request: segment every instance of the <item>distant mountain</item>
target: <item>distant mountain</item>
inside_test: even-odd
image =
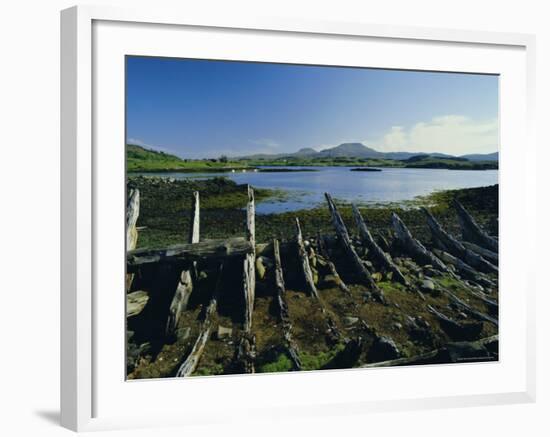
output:
[[[323,149],[319,153],[320,156],[331,157],[345,157],[368,158],[383,158],[384,154],[366,146],[361,143],[344,143],[332,148]]]
[[[252,160],[263,159],[277,159],[297,157],[306,158],[348,158],[381,159],[406,160],[412,157],[419,156],[428,156],[440,158],[456,158],[452,155],[443,153],[407,152],[381,152],[376,150],[361,143],[344,143],[337,146],[317,151],[312,148],[302,148],[294,153],[270,154],[257,154],[239,157],[242,159],[248,159]],[[460,157],[473,161],[498,161],[498,152],[486,155],[480,154],[464,155]]]
[[[462,155],[461,157],[467,159],[471,161],[498,161],[499,157],[499,153],[497,152],[493,152],[495,153],[483,154],[472,154]]]
[[[316,149],[311,148],[302,148],[292,155],[297,156],[306,156],[315,155],[319,153],[315,150]]]

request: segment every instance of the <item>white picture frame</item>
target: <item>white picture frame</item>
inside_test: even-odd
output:
[[[509,89],[500,88],[504,95],[501,110],[501,181],[505,186],[502,215],[509,213],[501,228],[504,232],[501,249],[510,265],[516,260],[511,249],[519,244],[534,247],[536,225],[524,208],[509,206],[517,200],[534,206],[535,173],[526,167],[534,155],[533,123],[535,38],[531,35],[377,25],[361,23],[316,22],[246,17],[230,22],[214,15],[196,16],[187,11],[131,10],[106,7],[78,6],[61,12],[61,151],[61,424],[77,431],[132,427],[199,424],[236,420],[232,408],[223,409],[234,392],[242,408],[253,410],[257,418],[356,413],[527,402],[535,400],[534,273],[527,265],[526,279],[503,273],[500,281],[505,291],[508,283],[517,293],[503,293],[501,331],[506,341],[502,347],[502,358],[493,369],[477,365],[443,366],[437,367],[335,371],[319,376],[320,371],[303,374],[201,378],[185,381],[161,381],[127,382],[119,378],[120,369],[111,370],[110,349],[119,358],[124,336],[114,310],[106,311],[105,286],[122,271],[117,267],[110,273],[102,268],[103,258],[98,255],[104,249],[104,218],[98,206],[107,196],[104,186],[119,181],[124,164],[118,149],[111,154],[105,147],[112,139],[105,137],[98,154],[98,142],[108,127],[103,121],[103,93],[115,89],[116,99],[110,132],[120,132],[120,80],[120,63],[107,64],[102,55],[119,58],[126,51],[124,34],[132,31],[134,45],[130,54],[165,54],[175,49],[161,44],[166,33],[179,31],[209,33],[235,31],[244,42],[248,35],[273,41],[286,38],[303,39],[329,38],[337,44],[339,40],[388,44],[428,45],[435,51],[455,46],[464,56],[481,49],[475,65],[455,58],[458,70],[498,73],[510,76]],[[214,401],[201,413],[201,405],[180,405],[181,410],[164,408],[160,399],[175,399],[182,394],[183,387],[189,393],[219,393],[219,405]],[[459,378],[447,391],[436,384],[423,393],[413,384],[406,386],[411,371],[417,380],[430,376],[435,381]],[[403,60],[382,64],[390,68],[403,68],[399,62],[409,62],[410,68],[438,70],[438,60],[412,63],[401,48]],[[150,414],[114,407],[139,396],[150,407]],[[217,40],[213,46],[199,44],[192,50],[196,57],[203,50],[206,58],[229,42]],[[469,386],[459,390],[460,378],[482,373],[477,390]],[[122,189],[113,191],[110,201],[120,213],[124,208]],[[388,396],[380,395],[388,378],[403,382],[403,389],[388,386]],[[280,391],[295,388],[293,403],[286,404]],[[336,387],[347,388],[362,384],[371,389],[340,393]],[[520,222],[529,221],[521,241],[515,237]],[[112,328],[114,341],[108,346],[104,331]],[[149,46],[138,37],[147,28]],[[264,400],[258,395],[270,389],[271,400]],[[112,229],[123,230],[123,215]],[[483,50],[493,50],[494,58],[489,60]],[[113,80],[108,88],[100,84],[105,78]],[[512,97],[519,108],[508,108]],[[249,57],[258,49],[251,42]],[[521,148],[511,146],[512,139],[522,144]],[[327,392],[335,394],[331,399],[322,398]],[[519,120],[513,128],[505,121]],[[109,287],[116,291],[118,284],[113,282]],[[515,328],[509,325],[512,319],[517,321]]]

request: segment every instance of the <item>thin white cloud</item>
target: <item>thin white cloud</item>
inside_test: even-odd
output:
[[[128,138],[127,141],[127,143],[144,147],[152,147],[152,146],[139,139],[135,138]]]
[[[498,147],[498,122],[496,118],[488,120],[475,120],[471,118],[459,115],[446,115],[432,118],[434,119],[426,122],[419,122],[408,129],[402,126],[392,126],[389,131],[376,141],[370,141],[366,143],[382,151],[439,152],[457,155],[476,153],[490,153],[496,151]]]
[[[262,147],[266,149],[279,149],[282,145],[277,141],[273,139],[269,138],[260,138],[262,139],[251,140],[250,143],[254,145]]]
[[[179,152],[178,152],[177,148],[167,147],[157,145],[153,145],[136,138],[128,138],[127,140],[127,144],[137,145],[145,148],[170,154],[176,155],[181,157]]]

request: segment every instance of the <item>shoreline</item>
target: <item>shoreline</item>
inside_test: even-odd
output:
[[[189,226],[192,192],[199,191],[201,199],[201,238],[222,238],[242,236],[246,202],[246,185],[237,183],[224,177],[217,177],[206,179],[178,179],[158,177],[138,176],[128,178],[128,186],[141,189],[142,205],[138,226],[146,227],[138,240],[138,247],[159,247],[180,243]],[[414,199],[395,202],[355,202],[374,230],[385,233],[389,230],[391,212],[398,212],[407,223],[428,234],[419,207],[428,207],[443,215],[442,222],[454,228],[459,225],[448,211],[452,198],[458,198],[471,210],[474,217],[498,233],[498,185],[483,187],[437,191],[425,196],[419,196]],[[294,235],[294,223],[296,216],[302,222],[304,235],[316,235],[318,231],[333,232],[329,211],[325,204],[321,202],[313,207],[296,210],[256,214],[257,242],[269,241],[274,237],[284,239]],[[289,199],[289,193],[281,190],[254,188],[257,205],[263,202],[284,202]],[[345,222],[354,223],[351,210],[351,202],[335,198]]]

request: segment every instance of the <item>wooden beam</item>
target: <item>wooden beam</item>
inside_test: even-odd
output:
[[[190,233],[189,240],[190,243],[198,243],[200,239],[200,197],[198,191],[193,191],[193,205],[192,212]]]
[[[360,212],[354,203],[352,205],[353,215],[363,241],[366,245],[369,251],[380,265],[384,267],[387,270],[393,273],[393,279],[407,286],[409,285],[407,280],[396,265],[393,262],[390,255],[383,251],[374,240]]]
[[[186,377],[191,376],[196,369],[198,365],[211,332],[211,320],[214,313],[216,313],[219,294],[221,289],[223,268],[223,264],[221,264],[219,270],[216,286],[211,299],[206,309],[203,321],[202,321],[199,334],[190,353],[181,365],[176,373],[176,377]]]
[[[137,244],[138,237],[137,222],[139,216],[140,204],[140,193],[138,189],[130,189],[127,202],[126,215],[126,251],[130,250],[134,250]],[[129,293],[135,274],[126,272],[125,280],[126,292]]]
[[[166,326],[166,335],[170,336],[174,334],[182,312],[186,310],[193,288],[193,276],[191,270],[185,269],[180,272],[180,278],[169,309],[169,314]],[[193,194],[193,204],[191,222],[191,230],[189,236],[189,243],[198,243],[200,238],[200,205],[199,194],[196,190]],[[196,270],[196,263],[194,263],[193,270]]]
[[[339,238],[343,248],[353,267],[359,279],[369,287],[378,301],[382,303],[386,303],[384,295],[381,289],[377,285],[372,277],[370,272],[364,264],[355,250],[345,224],[332,199],[329,193],[325,193],[325,197],[331,214],[333,226]]]
[[[140,207],[140,194],[139,189],[130,189],[128,197],[126,212],[126,250],[131,250],[135,249],[137,242],[138,236],[136,226],[139,215]]]
[[[319,255],[321,255],[326,262],[328,267],[331,272],[332,276],[334,276],[336,283],[341,290],[346,294],[351,295],[351,293],[349,289],[338,273],[334,264],[331,260],[328,251],[326,247],[325,239],[318,232],[317,243]]]
[[[431,305],[427,305],[427,310],[437,318],[442,329],[453,341],[471,341],[478,338],[483,328],[483,323],[479,322],[465,323],[460,323],[452,319],[439,311]]]
[[[141,290],[130,293],[127,293],[127,297],[126,312],[127,317],[131,317],[136,315],[140,313],[144,308],[149,300],[149,296],[147,292]]]
[[[279,246],[279,242],[275,239],[273,242],[273,251],[275,263],[275,285],[280,318],[283,326],[283,334],[285,341],[288,355],[293,364],[293,370],[301,370],[301,363],[298,352],[297,346],[293,340],[292,335],[292,325],[285,298],[286,291],[285,286]]]
[[[362,366],[363,368],[384,367],[427,364],[451,362],[459,362],[488,361],[488,357],[477,357],[465,356],[464,353],[474,351],[474,355],[476,349],[482,349],[489,345],[499,341],[498,335],[484,338],[476,341],[468,342],[452,342],[438,349],[427,352],[427,353],[411,357],[407,357],[391,360],[367,364]]]
[[[236,353],[235,360],[237,364],[240,368],[241,372],[246,373],[255,373],[255,366],[254,362],[256,357],[256,345],[255,336],[248,332],[243,332],[241,336],[238,344]]]
[[[496,266],[498,266],[498,253],[493,252],[478,245],[467,241],[462,241],[462,244],[468,249],[478,254]]]
[[[426,208],[422,208],[426,216],[429,227],[435,240],[441,244],[449,252],[453,255],[461,259],[466,263],[478,270],[487,273],[498,274],[498,267],[495,266],[478,254],[468,249],[451,235],[447,233],[435,218]]]
[[[446,263],[453,266],[461,277],[475,282],[479,284],[484,287],[490,288],[495,287],[495,283],[488,277],[484,274],[474,269],[469,265],[464,262],[458,258],[442,250],[434,249],[434,253],[442,260]]]
[[[498,320],[488,315],[484,314],[467,304],[459,298],[453,293],[446,289],[442,288],[443,291],[456,306],[466,313],[471,315],[470,316],[479,320],[488,322],[498,327]]]
[[[313,297],[319,298],[318,292],[314,282],[313,275],[310,265],[308,256],[304,245],[302,233],[299,220],[298,218],[295,218],[296,230],[296,240],[298,252],[298,256],[300,260],[302,273],[309,292]]]
[[[391,218],[392,224],[397,237],[402,246],[413,259],[417,263],[420,265],[431,265],[436,269],[445,272],[449,272],[449,270],[444,263],[425,247],[416,239],[412,235],[407,227],[396,213],[392,213]]]
[[[498,253],[498,240],[492,237],[481,228],[458,200],[454,199],[453,204],[456,210],[462,230],[463,238],[466,240],[481,246],[491,252]]]
[[[209,240],[197,243],[190,243],[170,246],[166,248],[154,249],[140,249],[127,252],[127,264],[128,268],[132,268],[143,265],[164,262],[177,262],[192,263],[193,261],[210,260],[222,260],[226,258],[237,257],[241,257],[254,252],[253,247],[250,242],[241,237],[227,239]]]
[[[255,212],[254,193],[252,188],[248,184],[247,191],[248,195],[247,212],[247,240],[253,250],[245,256],[243,267],[243,285],[245,301],[245,308],[244,329],[247,333],[251,331],[255,294]]]

